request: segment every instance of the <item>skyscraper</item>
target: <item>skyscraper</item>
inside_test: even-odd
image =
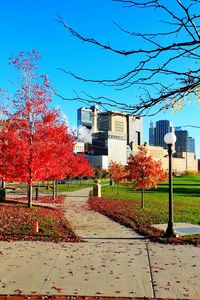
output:
[[[155,144],[155,129],[153,123],[154,122],[150,122],[149,135],[149,144],[150,146],[154,146]]]
[[[92,110],[93,109],[89,108],[82,107],[77,110],[77,127],[84,126],[89,129],[93,128],[92,127]]]
[[[195,139],[191,137],[188,137],[188,152],[196,153],[195,152]]]
[[[158,146],[162,147],[166,149],[168,148],[164,141],[164,137],[166,133],[171,132],[175,131],[174,130],[171,122],[167,120],[160,120],[156,122],[156,126],[154,129],[153,125],[153,122],[150,123],[149,136],[149,144],[153,146]]]
[[[175,148],[176,152],[188,152],[195,153],[195,139],[191,137],[189,137],[189,134],[187,130],[182,130],[182,128],[180,127],[176,127],[175,130],[175,134],[177,138],[176,145],[175,143]]]
[[[188,131],[186,130],[182,130],[182,128],[180,127],[176,127],[175,130],[175,134],[177,139],[176,141],[175,148],[176,152],[188,152]]]

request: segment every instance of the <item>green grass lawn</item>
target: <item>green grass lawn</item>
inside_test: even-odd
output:
[[[102,197],[109,199],[117,199],[123,201],[122,199],[130,199],[132,202],[132,209],[135,211],[140,212],[146,220],[147,219],[150,223],[166,223],[168,220],[168,182],[163,184],[159,184],[157,189],[153,189],[145,191],[145,207],[143,210],[140,208],[141,202],[141,191],[135,191],[131,188],[130,184],[128,188],[121,184],[119,188],[119,193],[117,193],[117,185],[114,189],[109,186],[102,187]],[[200,224],[200,175],[185,175],[184,176],[173,178],[173,187],[174,209],[174,222],[189,222],[195,224]]]
[[[90,181],[86,182],[75,182],[67,184],[58,184],[58,191],[59,193],[66,192],[70,192],[82,189],[89,187],[91,187],[95,184],[94,183],[93,181]],[[44,187],[42,187],[39,189],[40,193],[51,194],[53,193],[52,188],[52,184],[50,184],[49,187],[49,189],[47,189]]]
[[[58,191],[59,193],[66,192],[70,192],[82,189],[89,187],[93,187],[95,183],[93,180],[88,180],[90,181],[80,181],[62,184],[58,184]],[[53,191],[53,184],[51,183],[50,182],[49,187],[47,190],[46,185],[44,186],[43,187],[41,182],[39,190],[39,194],[43,194],[52,195]],[[20,194],[21,193],[26,193],[27,189],[26,185],[24,183],[23,185],[19,184],[9,184],[10,187],[16,189],[16,193]],[[103,180],[99,180],[99,183],[103,185],[107,184],[109,183],[109,179],[101,179]],[[35,195],[35,187],[37,186],[34,186],[33,189],[33,195]]]

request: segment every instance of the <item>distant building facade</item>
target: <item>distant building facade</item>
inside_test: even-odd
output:
[[[130,145],[132,144],[141,146],[143,142],[143,122],[142,118],[126,114],[127,134],[127,145],[131,146]]]
[[[77,110],[77,127],[79,128],[80,126],[84,126],[89,129],[93,128],[92,127],[92,110],[93,109],[89,108],[82,107]]]
[[[195,152],[195,139],[191,137],[188,137],[188,152],[196,153]]]
[[[127,147],[131,147],[131,145],[142,145],[143,139],[143,122],[142,118],[136,117],[129,114],[113,111],[101,112],[96,105],[88,109],[83,107],[79,109],[77,114],[78,118],[78,126],[84,126],[91,130],[92,141],[90,154],[97,157],[98,155],[98,161],[100,162],[100,156],[108,156],[108,163],[111,161],[115,161],[123,164],[127,164]],[[94,162],[94,158],[90,160]]]
[[[188,132],[187,130],[183,130],[179,127],[178,129],[176,126],[175,131],[176,139],[175,148],[176,152],[188,152],[188,136],[189,138]]]
[[[163,149],[167,149],[168,147],[164,141],[164,137],[167,133],[175,131],[174,130],[171,122],[167,120],[160,120],[156,122],[155,133],[155,146],[159,146],[165,148]]]
[[[150,146],[154,146],[155,144],[155,129],[153,123],[154,122],[150,122],[149,135],[149,144]]]
[[[162,147],[165,149],[167,149],[168,148],[165,142],[164,141],[164,135],[170,132],[174,132],[174,129],[171,122],[167,120],[160,120],[156,122],[156,126],[154,128],[153,123],[153,122],[150,123],[149,134],[149,145],[153,146],[157,146]]]
[[[95,156],[103,155],[102,156],[108,155],[108,162],[115,161],[117,162],[125,165],[127,161],[126,152],[126,135],[123,134],[119,134],[115,132],[109,131],[104,131],[106,132],[100,131],[102,132],[94,133],[92,136],[92,154]]]
[[[84,142],[75,141],[77,142],[75,143],[73,152],[76,154],[79,153],[84,153],[85,149],[85,147]]]
[[[187,171],[198,171],[198,161],[196,158],[194,153],[179,152],[178,155],[175,152],[173,155],[173,165],[172,163],[173,172],[178,173],[184,173]],[[148,151],[148,154],[152,156],[154,160],[158,160],[162,162],[162,165],[164,170],[168,170],[169,165],[169,161],[168,154],[167,150],[162,147],[154,146],[146,146]],[[133,155],[137,154],[139,150],[138,147],[133,147],[132,152]],[[199,166],[200,168],[200,164],[199,162]]]
[[[96,105],[88,109],[84,108],[79,109],[80,120],[78,124],[83,126],[87,125],[92,137],[92,143],[84,143],[84,151],[92,166],[107,169],[111,160],[126,166],[129,155],[131,154],[135,155],[139,150],[139,146],[143,145],[143,119],[127,114],[114,111],[101,112]],[[198,163],[193,152],[188,151],[194,149],[194,139],[188,136],[188,132],[180,128],[176,128],[177,141],[176,146],[176,154],[174,148],[173,161],[173,171],[183,173],[189,170],[194,171],[198,169]],[[147,146],[149,154],[156,160],[161,160],[165,170],[168,170],[168,159],[167,146],[164,142],[164,135],[169,132],[175,132],[171,122],[167,120],[161,120],[156,122],[155,127],[153,126],[153,122],[151,122],[149,132],[149,146]],[[80,153],[83,149],[83,144],[77,144],[76,151]]]
[[[97,131],[92,134],[92,143],[93,155],[108,155],[108,161],[115,161],[126,165],[127,159],[127,146],[130,146],[131,144],[138,145],[142,145],[143,127],[143,123],[142,119],[128,114],[111,111],[106,112],[99,112],[97,116]]]
[[[101,111],[97,108],[99,107],[95,105],[96,106],[91,106],[90,108],[82,107],[77,110],[77,126],[78,128],[82,126],[83,126],[92,131],[92,132],[96,132],[97,130],[97,123],[98,113]]]
[[[176,139],[175,149],[177,153],[182,152],[188,152],[195,153],[195,139],[191,137],[189,137],[189,134],[187,130],[182,130],[182,128],[180,127],[176,127],[175,129],[175,133],[177,140]]]

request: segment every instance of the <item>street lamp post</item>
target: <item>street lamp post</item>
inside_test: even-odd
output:
[[[176,137],[174,133],[169,132],[164,136],[164,140],[165,142],[168,146],[169,167],[169,213],[168,226],[166,232],[166,236],[171,237],[171,236],[175,236],[175,234],[173,226],[173,195],[172,176],[172,147],[175,143],[176,141]]]

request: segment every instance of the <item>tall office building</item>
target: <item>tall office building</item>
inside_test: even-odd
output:
[[[182,128],[180,127],[176,127],[175,130],[175,134],[177,138],[176,145],[175,143],[175,148],[176,152],[188,152],[195,153],[195,139],[191,137],[189,137],[189,134],[187,130],[182,130]]]
[[[84,126],[89,129],[92,129],[92,110],[93,109],[89,108],[82,107],[77,110],[77,127]]]
[[[195,152],[195,139],[191,137],[188,137],[188,152],[196,153]]]
[[[153,123],[154,122],[150,122],[149,135],[149,144],[150,146],[154,146],[155,144],[155,129]]]
[[[97,132],[97,121],[98,115],[100,112],[97,105],[95,105],[88,108],[82,107],[77,110],[77,127],[83,126],[90,130],[92,130],[92,133]]]
[[[138,145],[142,145],[143,129],[143,122],[142,118],[127,114],[113,111],[108,111],[110,112],[99,112],[97,118],[97,131],[102,132],[107,132],[109,131],[113,133],[117,133],[118,135],[122,135],[126,136],[126,139],[127,145],[133,144]]]
[[[127,114],[126,116],[127,130],[127,145],[131,145],[132,144],[141,146],[143,142],[143,121],[141,117],[137,117],[130,115]]]
[[[149,144],[153,146],[159,146],[165,148],[163,149],[167,149],[168,148],[164,141],[164,138],[165,134],[170,133],[168,132],[173,132],[174,130],[170,121],[166,120],[160,120],[156,122],[156,125],[154,129],[153,124],[153,122],[150,123],[149,136]]]
[[[104,155],[108,157],[108,162],[112,161],[116,161],[123,164],[126,164],[127,157],[126,156],[127,134],[127,130],[126,115],[121,113],[114,112],[108,111],[110,112],[99,112],[97,116],[97,132],[92,134],[92,148],[94,156]]]
[[[176,127],[175,130],[175,134],[177,139],[176,140],[175,148],[176,152],[188,152],[188,136],[189,138],[188,131],[186,130],[182,130],[182,128],[180,127]]]

